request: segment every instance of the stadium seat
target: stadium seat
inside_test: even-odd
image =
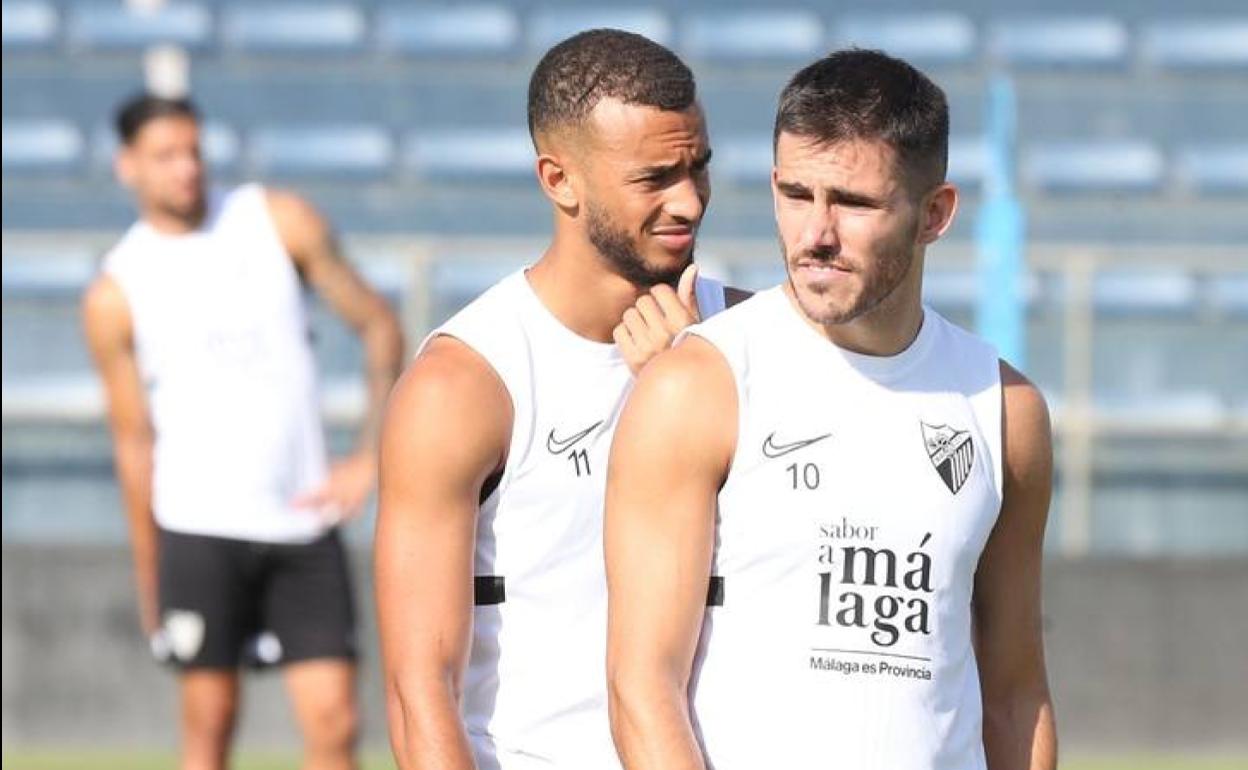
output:
[[[988,167],[988,148],[983,137],[951,137],[949,142],[947,179],[965,190],[978,190],[984,185]]]
[[[1094,308],[1099,316],[1113,315],[1189,314],[1195,311],[1199,300],[1197,279],[1189,272],[1169,269],[1138,270],[1115,268],[1094,275],[1092,291]]]
[[[989,58],[1019,67],[1062,67],[1066,66],[1121,67],[1127,63],[1129,37],[1126,27],[1116,19],[1104,17],[1070,17],[1066,18],[1041,18],[1005,20],[991,24],[988,29],[986,47]]]
[[[514,254],[507,254],[494,258],[475,258],[470,261],[462,259],[462,255],[452,255],[451,259],[438,260],[432,267],[429,275],[431,304],[429,321],[434,325],[440,324],[498,281],[528,264],[531,260],[518,260]]]
[[[1176,173],[1180,181],[1188,187],[1201,193],[1248,193],[1248,144],[1242,144],[1193,145],[1180,149],[1176,156]],[[1247,120],[1244,128],[1248,128]]]
[[[1248,273],[1233,273],[1222,275],[1217,275],[1210,278],[1208,289],[1208,296],[1210,304],[1219,311],[1235,317],[1248,319]]]
[[[1248,16],[1235,18],[1194,20],[1160,20],[1146,25],[1141,31],[1141,49],[1144,60],[1155,67],[1184,70],[1189,69],[1248,69]]]
[[[1216,392],[1201,390],[1182,390],[1139,393],[1094,393],[1094,406],[1098,421],[1105,427],[1129,428],[1134,430],[1211,428],[1220,425],[1228,415],[1227,405]]]
[[[663,12],[655,9],[636,7],[580,7],[545,8],[535,11],[530,18],[527,37],[529,48],[534,51],[543,52],[560,41],[582,30],[607,27],[635,32],[664,45],[670,44],[672,37],[671,23]]]
[[[481,5],[383,8],[378,12],[378,47],[384,52],[416,56],[486,56],[510,53],[516,49],[520,35],[520,24],[513,12],[505,6]]]
[[[387,131],[375,125],[346,125],[327,126],[268,126],[259,128],[251,134],[248,144],[249,160],[257,171],[263,175],[309,178],[318,177],[360,180],[374,180],[388,176],[392,168],[394,151],[392,138]]]
[[[0,36],[5,54],[26,50],[34,50],[50,48],[55,44],[58,30],[58,18],[56,10],[51,4],[34,0],[12,2],[4,2],[0,8]]]
[[[404,163],[424,179],[453,179],[471,181],[510,180],[525,181],[533,179],[535,154],[528,132],[521,129],[453,129],[444,131],[415,132],[408,137],[405,152]]]
[[[942,312],[955,311],[966,312],[973,311],[979,299],[979,277],[973,269],[934,268],[930,267],[925,270],[923,278],[923,300]],[[1037,302],[1041,293],[1041,284],[1038,274],[1027,273],[1022,276],[1022,291],[1023,301],[1029,306]]]
[[[365,39],[366,23],[362,12],[354,6],[335,4],[264,4],[234,5],[225,11],[222,36],[224,45],[233,50],[255,53],[283,53],[300,54],[353,53],[361,50]]]
[[[923,65],[946,65],[965,64],[973,61],[976,54],[976,34],[974,25],[969,18],[955,13],[915,13],[911,14],[883,15],[876,14],[847,16],[836,22],[833,37],[835,47],[853,46],[880,49],[892,55]]]
[[[83,161],[85,150],[85,142],[78,128],[67,122],[54,119],[30,120],[4,120],[2,127],[2,139],[0,151],[4,173],[56,174],[76,171]]]
[[[712,146],[714,154],[710,168],[713,182],[724,178],[740,184],[768,184],[773,166],[773,152],[770,136],[760,135],[733,135],[713,140]]]
[[[692,15],[685,18],[681,29],[680,46],[683,52],[694,58],[719,60],[793,59],[806,60],[823,51],[825,40],[824,29],[819,17],[812,12],[768,10]]]
[[[1052,192],[1145,192],[1155,190],[1163,181],[1165,165],[1162,153],[1152,143],[1137,140],[1069,141],[1039,142],[1025,149],[1022,161],[1023,180],[1036,188]]]
[[[67,25],[67,38],[70,45],[76,48],[106,51],[117,50],[140,50],[154,44],[172,44],[191,49],[207,48],[212,39],[212,16],[207,8],[193,4],[176,2],[155,8],[143,8],[121,3],[111,4],[83,4],[70,7]]]

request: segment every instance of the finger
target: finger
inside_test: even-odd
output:
[[[632,335],[640,354],[647,358],[668,346],[672,335],[668,330],[668,324],[657,304],[651,296],[645,295],[638,300],[638,304],[626,311],[624,318],[627,327]]]
[[[655,297],[644,293],[637,301],[634,306],[641,316],[649,331],[667,329],[668,323],[665,314]]]
[[[680,301],[696,321],[700,319],[700,313],[696,299],[696,281],[698,273],[698,265],[691,263],[683,272],[678,282],[677,294]]]
[[[676,291],[665,285],[660,285],[651,290],[651,295],[661,309],[665,320],[665,326],[670,336],[673,336],[689,325],[698,320],[680,300]]]
[[[623,322],[614,328],[613,335],[615,342],[631,371],[635,374],[639,371],[640,365],[644,360],[640,358],[631,334]]]

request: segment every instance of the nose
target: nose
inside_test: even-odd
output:
[[[816,204],[810,207],[802,228],[800,246],[802,251],[822,250],[839,250],[839,236],[837,226],[837,216],[835,206],[827,206]]]
[[[664,212],[673,219],[692,224],[697,224],[703,216],[709,196],[709,185],[701,184],[694,178],[688,177],[669,188],[669,193],[664,203]]]

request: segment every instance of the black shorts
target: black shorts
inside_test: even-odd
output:
[[[316,658],[355,658],[354,607],[345,553],[336,529],[307,544],[276,544],[180,533],[161,529],[159,551],[159,601],[162,627],[151,647],[158,657],[186,668],[233,668],[240,665],[269,666]]]

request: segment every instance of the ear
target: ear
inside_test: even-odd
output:
[[[579,205],[579,195],[573,182],[573,173],[565,159],[559,155],[548,153],[540,153],[536,161],[536,173],[543,193],[557,206],[564,209],[573,209]]]
[[[943,236],[952,223],[958,204],[958,191],[954,185],[946,182],[939,185],[923,198],[919,237],[919,242],[923,245],[931,244]]]
[[[118,149],[114,157],[113,167],[115,176],[122,185],[126,187],[133,187],[134,183],[135,171],[133,158],[128,147],[123,143]]]
[[[778,222],[779,218],[779,206],[780,198],[777,187],[778,177],[778,169],[773,165],[770,176],[770,184],[773,201],[773,216]]]

